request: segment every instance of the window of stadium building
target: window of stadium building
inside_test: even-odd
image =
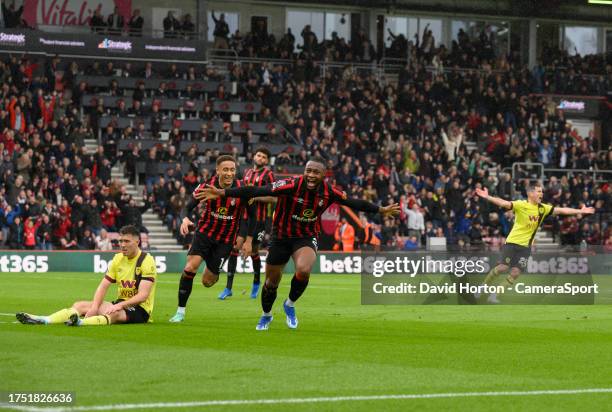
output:
[[[451,39],[460,43],[468,41],[489,44],[496,55],[504,54],[509,51],[510,32],[508,22],[504,21],[479,21],[451,20]]]
[[[426,28],[430,32],[433,37],[433,42],[434,46],[438,46],[441,41],[443,42],[442,31],[442,19],[419,18],[419,38],[423,40]]]
[[[391,31],[393,36],[404,35],[408,41],[414,41],[415,36],[418,32],[420,42],[423,38],[423,35],[426,29],[432,33],[431,41],[434,46],[443,40],[442,19],[406,17],[399,16],[395,17],[387,16],[385,20],[385,27],[386,33],[385,42],[387,46],[391,45],[393,38],[387,31]]]
[[[228,37],[234,34],[239,28],[239,13],[228,12],[221,10],[214,10],[216,20],[219,20],[221,14],[224,14],[224,19],[227,24],[229,28],[229,32]],[[208,11],[207,14],[208,31],[207,36],[207,40],[213,42],[215,39],[214,31],[215,33],[216,23],[213,17],[213,11]]]
[[[286,17],[287,27],[291,29],[292,33],[295,37],[295,44],[296,50],[304,45],[304,37],[302,34],[306,26],[310,26],[310,29],[316,37],[319,43],[324,39],[331,39],[334,32],[338,35],[339,38],[344,38],[347,42],[350,41],[351,35],[350,13],[332,12],[315,12],[300,10],[288,10]]]
[[[597,27],[589,27],[567,26],[563,28],[563,36],[562,40],[564,49],[571,55],[575,55],[578,54],[583,56],[598,53],[598,46]]]
[[[477,22],[473,21],[455,20],[451,20],[451,39],[455,41],[460,41],[459,35],[461,31],[467,35],[469,39],[474,39],[477,35],[476,28]]]
[[[385,20],[385,30],[387,31],[387,35],[389,30],[393,36],[390,35],[385,37],[385,42],[387,46],[391,46],[394,36],[404,35],[408,41],[414,41],[414,37],[418,32],[418,19],[409,17],[394,17],[388,16]]]
[[[350,13],[325,13],[325,39],[331,39],[334,32],[337,33],[338,37],[346,39],[348,41],[350,38],[351,28],[350,17]]]

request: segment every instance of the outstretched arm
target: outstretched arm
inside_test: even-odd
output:
[[[348,199],[349,198],[338,201],[342,204],[356,210],[365,212],[370,213],[379,213],[384,216],[392,216],[400,214],[400,205],[397,203],[386,206],[380,206],[380,207],[373,203],[364,200],[352,198]]]
[[[592,214],[596,211],[593,207],[589,207],[583,206],[581,209],[558,207],[554,207],[552,214],[555,215],[567,215],[588,214]]]
[[[199,200],[213,200],[222,197],[234,197],[246,199],[263,196],[278,196],[280,193],[274,193],[271,185],[263,186],[248,186],[236,187],[225,189],[219,188],[209,185],[204,188],[194,192],[194,197]]]
[[[275,204],[277,201],[277,197],[273,196],[260,196],[253,198],[249,201],[251,202],[270,203],[271,203]]]
[[[487,188],[481,189],[476,188],[475,191],[476,195],[498,206],[508,210],[512,209],[512,202],[496,197],[488,195],[488,190]]]

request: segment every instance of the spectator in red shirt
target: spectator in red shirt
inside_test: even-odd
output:
[[[18,102],[16,98],[12,98],[9,104],[8,109],[10,117],[10,123],[11,129],[16,130],[21,133],[25,132],[26,128],[26,120],[25,115],[22,111],[22,109]]]
[[[33,219],[29,218],[26,222],[24,229],[24,245],[26,249],[31,250],[35,249],[36,243],[36,231],[40,223],[38,222],[35,223]]]

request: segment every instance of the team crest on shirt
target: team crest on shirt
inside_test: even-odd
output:
[[[320,208],[322,205],[323,207],[324,201],[322,199],[321,199],[318,204]]]
[[[304,218],[312,218],[314,215],[314,210],[310,209],[305,209],[302,214]]]
[[[232,205],[230,206],[235,206],[236,202],[235,198],[234,200],[233,198],[230,203]]]

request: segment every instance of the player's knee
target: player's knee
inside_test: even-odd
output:
[[[209,288],[213,286],[213,285],[217,283],[219,277],[218,276],[210,275],[204,275],[202,279],[202,283],[205,287]]]
[[[72,308],[80,312],[85,312],[87,311],[89,306],[89,302],[85,301],[76,301],[72,306]]]
[[[196,273],[198,269],[198,267],[194,265],[187,262],[185,266],[184,267],[183,272],[188,273]]]
[[[294,272],[302,277],[309,277],[312,269],[312,266],[308,264],[300,264],[296,265],[296,272]]]
[[[310,272],[304,272],[297,270],[299,271],[296,271],[295,275],[298,280],[303,282],[304,281],[308,281],[310,276]]]

